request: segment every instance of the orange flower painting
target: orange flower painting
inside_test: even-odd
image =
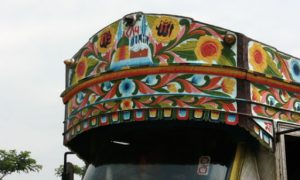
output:
[[[263,48],[259,43],[253,43],[252,47],[250,48],[248,58],[249,56],[249,61],[253,69],[253,70],[258,72],[263,73],[267,67],[267,60],[266,62],[267,55],[266,51]]]
[[[196,47],[194,51],[198,60],[202,60],[208,63],[208,64],[212,64],[215,59],[216,61],[220,58],[222,51],[223,47],[220,41],[217,39],[213,37],[209,36],[202,36],[198,41]]]

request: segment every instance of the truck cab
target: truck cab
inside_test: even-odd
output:
[[[300,179],[300,175],[295,165],[300,159],[297,153],[300,149],[299,141],[300,115],[300,59],[279,51],[275,48],[233,31],[180,16],[161,14],[148,14],[137,12],[125,16],[104,28],[91,37],[85,45],[70,59],[65,61],[66,67],[66,88],[61,96],[65,104],[64,137],[64,144],[88,165],[83,180],[164,180],[248,180]]]

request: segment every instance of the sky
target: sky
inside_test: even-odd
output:
[[[6,180],[50,180],[61,179],[54,175],[54,169],[63,163],[63,153],[68,150],[63,144],[62,131],[63,133],[64,105],[59,95],[65,89],[65,69],[64,60],[72,57],[88,40],[91,36],[104,27],[130,13],[140,11],[147,13],[157,13],[183,15],[205,23],[211,24],[244,34],[252,38],[275,47],[279,50],[300,58],[300,34],[300,1],[294,0],[253,0],[249,1],[237,0],[205,0],[126,0],[91,0],[87,1],[67,0],[1,0],[0,7],[0,93],[0,149],[14,149],[31,151],[31,155],[38,163],[43,165],[43,169],[40,173],[14,174],[7,176]],[[73,162],[80,164],[78,159],[72,158]]]

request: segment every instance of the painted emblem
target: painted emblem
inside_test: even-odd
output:
[[[153,35],[154,37],[158,42],[167,43],[172,40],[175,39],[179,31],[179,27],[180,28],[178,20],[174,18],[162,16],[156,19],[152,28]]]
[[[132,26],[125,26],[123,19],[119,24],[116,37],[117,41],[116,50],[112,57],[112,61],[110,66],[110,70],[117,70],[124,69],[132,67],[147,65],[152,65],[151,51],[149,46],[150,42],[150,30],[148,26],[147,27],[147,22],[145,16],[137,16],[136,24]]]
[[[112,47],[114,42],[115,36],[115,34],[113,29],[114,28],[108,27],[98,34],[98,40],[97,44],[99,52],[104,53]]]

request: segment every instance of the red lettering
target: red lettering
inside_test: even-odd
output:
[[[126,36],[126,37],[130,38],[131,37],[139,34],[140,32],[140,27],[139,26],[135,26],[133,27],[128,27],[125,34]]]

